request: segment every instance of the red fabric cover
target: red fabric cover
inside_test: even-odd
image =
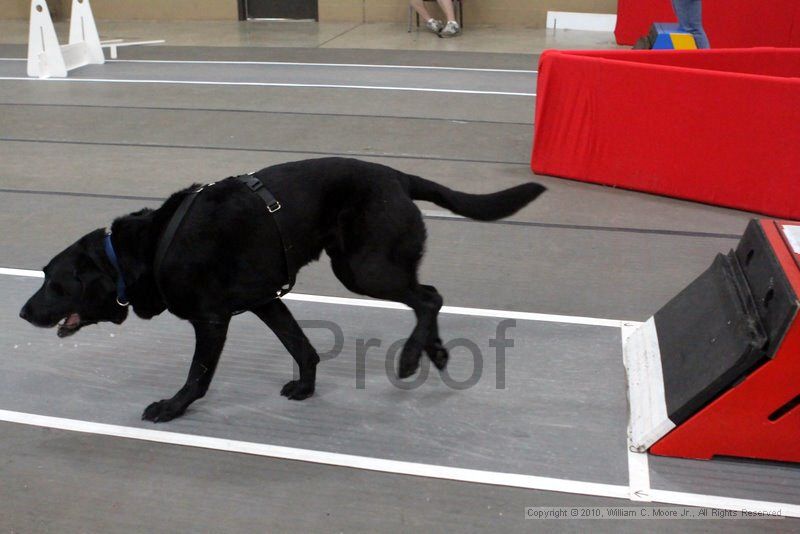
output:
[[[703,0],[703,24],[712,46],[716,48],[731,48],[764,46],[783,47],[800,47],[800,0]],[[671,0],[618,0],[618,15],[615,35],[618,44],[631,45],[640,37],[647,34],[653,22],[676,22],[676,18],[672,9]]]
[[[572,52],[547,50],[540,57],[532,166],[534,172],[692,200],[800,220],[800,78],[788,77],[800,74],[800,49],[740,49],[689,51],[632,51]]]

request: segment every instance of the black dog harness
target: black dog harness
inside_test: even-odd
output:
[[[289,238],[289,234],[286,229],[288,223],[280,212],[282,207],[280,203],[257,176],[250,174],[235,177],[263,200],[275,226],[283,249],[288,280],[275,295],[268,300],[279,298],[290,292],[295,283],[295,279],[297,262],[295,258],[294,248]],[[161,296],[165,303],[167,302],[159,280],[162,263],[176,234],[180,228],[185,217],[200,192],[214,183],[200,187],[186,196],[171,218],[157,245],[154,261],[154,277]]]

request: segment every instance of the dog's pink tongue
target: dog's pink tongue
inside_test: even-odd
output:
[[[73,327],[77,326],[80,322],[80,317],[78,313],[73,313],[67,317],[67,319],[64,324],[65,327]]]

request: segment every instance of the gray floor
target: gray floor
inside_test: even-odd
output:
[[[235,319],[212,392],[193,406],[187,416],[163,427],[169,431],[396,460],[623,485],[628,481],[625,441],[626,407],[619,330],[614,328],[520,321],[508,332],[515,344],[499,361],[489,343],[495,336],[500,319],[442,315],[439,326],[447,339],[466,339],[478,346],[478,354],[464,347],[454,349],[448,376],[458,383],[477,382],[466,390],[449,387],[425,359],[419,386],[409,392],[394,380],[397,345],[413,328],[413,314],[404,310],[385,310],[326,304],[289,302],[297,319],[332,322],[340,328],[345,340],[341,353],[320,366],[317,393],[305,403],[289,402],[277,393],[292,376],[291,357],[259,320],[248,314]],[[169,318],[148,322],[131,320],[125,327],[101,326],[64,340],[40,333],[14,316],[39,281],[0,277],[0,290],[7,298],[7,310],[0,315],[4,372],[0,380],[0,405],[3,409],[151,429],[153,424],[139,419],[142,409],[149,403],[174,393],[185,378],[194,341],[190,325]],[[381,344],[367,353],[363,377],[355,356],[358,340],[378,339]],[[333,334],[326,328],[307,329],[311,340],[321,350],[333,346]]]
[[[388,474],[142,442],[0,423],[0,450],[4,456],[2,496],[0,510],[4,530],[21,533],[62,531],[79,532],[410,532],[632,532],[789,532],[798,528],[793,520],[678,521],[580,520],[524,520],[524,507],[615,506],[620,502],[602,498],[515,489]]]
[[[410,69],[387,66],[313,65],[220,63],[161,63],[156,60],[119,60],[110,60],[102,65],[89,65],[71,74],[66,82],[78,80],[105,80],[139,82],[143,81],[184,83],[197,82],[244,85],[269,84],[372,87],[376,85],[376,78],[380,78],[380,86],[406,90],[425,88],[432,92],[448,90],[453,91],[498,93],[505,92],[531,94],[535,92],[536,76],[533,72],[523,71],[434,70],[423,68]],[[14,61],[0,61],[0,78],[17,77],[26,77],[26,60]]]
[[[528,181],[534,97],[307,88],[0,81],[0,267],[35,269],[82,233],[108,224],[113,217],[149,205],[188,183],[209,181],[283,161],[324,154],[351,154],[423,175],[462,190],[484,192]],[[158,429],[420,462],[618,484],[627,483],[624,431],[626,414],[619,334],[617,329],[518,321],[504,389],[497,391],[491,352],[484,350],[484,372],[476,387],[462,391],[448,389],[434,372],[417,391],[400,391],[387,380],[384,351],[368,359],[364,389],[355,388],[354,340],[380,337],[384,347],[408,333],[411,313],[292,302],[299,319],[335,319],[346,335],[344,354],[320,367],[319,395],[302,403],[289,403],[276,394],[291,372],[290,359],[267,331],[247,316],[237,318],[212,392],[180,420]],[[231,531],[274,530],[519,530],[536,526],[521,519],[525,505],[621,504],[617,501],[395,476],[1,424],[2,477],[18,490],[0,506],[13,531],[41,531],[53,523],[69,530],[136,530],[138,516],[146,530],[169,531],[229,525]],[[422,278],[440,289],[449,305],[643,321],[705,268],[717,253],[733,247],[751,214],[545,177],[536,177],[551,190],[508,222],[488,224],[442,217],[441,209],[425,204],[430,237]],[[92,327],[65,341],[18,321],[16,311],[36,280],[2,276],[0,326],[0,408],[150,428],[137,419],[142,408],[181,385],[192,341],[188,327],[168,317],[116,327]],[[725,460],[704,463],[652,458],[653,487],[798,503],[796,467]],[[216,49],[207,57],[235,61],[337,62],[526,69],[536,58],[523,56],[314,50]],[[453,79],[421,70],[396,80],[396,73],[283,67],[281,71],[205,66],[201,77],[226,80],[279,75],[281,80],[346,80],[365,75],[372,85],[449,86]],[[498,320],[452,316],[441,318],[446,338],[467,337],[485,348]],[[325,259],[302,272],[296,292],[351,297],[331,275]],[[474,87],[514,90],[536,80],[453,71]],[[174,48],[133,51],[130,58],[201,59],[198,50]],[[91,72],[143,76],[155,76],[154,63],[115,63]],[[681,522],[681,530],[752,529],[751,523]],[[191,77],[186,64],[157,65],[159,76]],[[453,377],[469,375],[469,357],[453,357]],[[635,524],[592,523],[592,530],[642,529]],[[590,523],[551,523],[545,528],[579,530]],[[759,528],[798,527],[788,521],[758,523]],[[66,499],[73,487],[84,488],[79,499]],[[21,67],[17,62],[0,62],[3,72]],[[317,345],[326,346],[325,335],[311,330]],[[206,498],[218,515],[196,505]]]

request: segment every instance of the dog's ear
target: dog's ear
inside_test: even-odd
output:
[[[154,239],[152,235],[152,210],[144,209],[115,220],[112,226],[112,233],[114,237],[114,246],[124,268],[126,279],[129,285],[133,285],[152,270],[151,259],[154,248]]]
[[[97,259],[86,253],[79,253],[75,261],[74,271],[73,273],[76,278],[81,281],[84,287],[87,287],[98,279],[105,276],[99,264]]]
[[[78,258],[75,275],[81,282],[83,289],[82,299],[88,302],[97,303],[105,303],[116,299],[116,285],[114,281],[108,274],[103,271],[95,258],[85,254],[81,254]]]
[[[124,217],[117,219],[112,226],[112,233],[116,236],[115,245],[126,275],[127,293],[135,313],[142,318],[149,319],[165,310],[166,306],[161,297],[153,275],[153,267],[152,263],[158,236],[154,233],[153,211],[149,209],[144,209]]]

